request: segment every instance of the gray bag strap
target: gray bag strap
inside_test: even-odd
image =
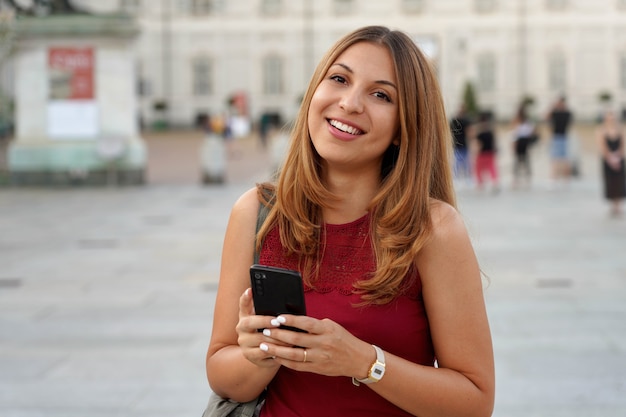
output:
[[[261,202],[259,204],[259,209],[257,217],[255,236],[255,240],[254,247],[255,247],[254,254],[254,263],[258,265],[260,255],[256,249],[256,236],[258,233],[268,215],[270,208]]]

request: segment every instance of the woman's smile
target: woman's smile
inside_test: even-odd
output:
[[[332,135],[342,140],[352,140],[365,133],[364,131],[357,127],[344,122],[340,121],[336,119],[327,119],[329,124],[329,129]]]

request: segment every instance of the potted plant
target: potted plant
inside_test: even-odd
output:
[[[163,99],[160,99],[153,102],[153,109],[156,115],[156,119],[153,126],[155,130],[163,130],[167,129],[168,125],[167,120],[167,115],[168,105],[167,101]]]

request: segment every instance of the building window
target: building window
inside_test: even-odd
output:
[[[493,54],[488,53],[482,55],[478,57],[477,64],[477,85],[480,92],[491,92],[495,90],[496,86],[496,63],[495,58]]]
[[[474,2],[476,12],[481,13],[490,13],[494,12],[497,8],[497,0],[475,0],[475,4]]]
[[[140,6],[140,0],[121,0],[120,5],[121,12],[131,15],[135,15],[139,12]]]
[[[412,38],[415,43],[429,60],[437,60],[440,53],[439,42],[435,35],[420,34],[422,35],[413,35]]]
[[[351,0],[334,0],[334,13],[342,15],[345,14],[350,14],[353,10],[354,2]]]
[[[565,57],[560,53],[556,53],[551,55],[548,59],[548,86],[550,90],[561,93],[565,92],[566,86],[566,64]]]
[[[563,10],[567,9],[569,1],[567,0],[546,0],[546,9],[552,11],[563,11]]]
[[[404,13],[413,14],[418,14],[424,12],[425,6],[425,0],[402,0],[401,6]]]
[[[263,64],[263,90],[264,94],[270,95],[283,94],[283,63],[281,57],[274,55],[264,57]]]
[[[205,57],[193,59],[192,68],[192,90],[194,96],[205,96],[213,93],[212,72],[212,63],[210,59]]]
[[[280,0],[263,0],[261,4],[261,14],[265,16],[276,16],[280,14],[283,8],[282,1]]]
[[[136,89],[137,87],[137,94],[142,97],[148,97],[152,95],[152,85],[150,81],[145,78],[141,77],[137,82]]]
[[[191,4],[192,0],[176,0],[175,5],[175,10],[177,14],[181,14],[186,15],[190,14],[191,10]]]
[[[213,14],[222,10],[223,4],[223,0],[191,0],[191,12],[193,15],[200,16]]]

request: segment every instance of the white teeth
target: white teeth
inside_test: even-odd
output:
[[[334,127],[344,132],[346,132],[355,135],[363,133],[358,129],[335,120],[330,120],[329,123]]]

